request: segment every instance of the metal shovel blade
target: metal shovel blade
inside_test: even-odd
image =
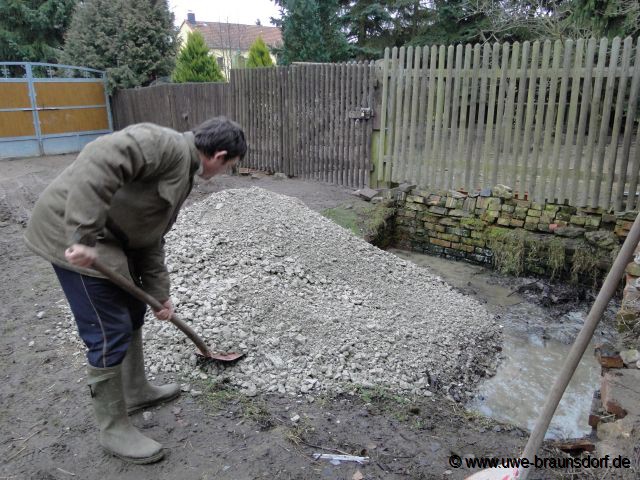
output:
[[[210,352],[206,355],[202,354],[201,352],[197,352],[196,355],[200,361],[216,361],[224,363],[231,363],[237,361],[246,355],[245,353],[233,352]]]

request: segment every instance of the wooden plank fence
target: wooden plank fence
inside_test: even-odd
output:
[[[239,122],[245,130],[249,149],[243,166],[358,188],[369,186],[372,126],[370,115],[373,109],[375,80],[375,67],[373,63],[344,63],[340,64],[296,64],[286,67],[231,70],[230,83],[174,84],[118,91],[113,98],[114,121],[117,129],[139,122],[148,121],[183,131],[191,129],[212,116],[225,115]]]
[[[379,152],[381,160],[376,173],[378,182],[412,182],[425,187],[459,189],[472,191],[500,184],[511,186],[520,198],[566,202],[576,206],[635,209],[640,206],[637,191],[640,168],[640,128],[637,121],[640,85],[640,41],[615,39],[589,40],[482,45],[415,47],[386,49],[377,71],[383,94],[377,112],[380,118]]]
[[[112,98],[114,125],[117,130],[135,123],[150,122],[180,131],[185,131],[193,128],[205,120],[213,116],[223,115],[233,117],[232,98],[230,85],[225,83],[189,83],[185,84],[171,84],[117,91]]]

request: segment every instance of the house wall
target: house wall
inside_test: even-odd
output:
[[[237,65],[235,59],[240,52],[240,54],[245,61],[249,58],[249,50],[243,50],[239,51],[235,49],[225,49],[213,48],[209,50],[209,54],[213,56],[218,62],[218,64],[227,80],[229,80],[231,74],[230,69],[240,67],[242,66]],[[180,41],[180,49],[187,42],[187,38],[193,30],[187,22],[183,22],[178,33],[178,38]],[[277,63],[277,57],[270,52],[268,52],[274,65]],[[220,64],[220,58],[224,58],[223,65]]]
[[[247,50],[241,50],[240,52],[236,49],[210,49],[209,54],[218,60],[218,63],[228,81],[230,77],[230,68],[238,68],[242,66],[237,65],[235,59],[238,54],[239,53],[244,60],[248,59],[249,51]],[[188,34],[192,32],[193,30],[186,21],[181,25],[178,36],[181,46],[185,44],[187,40]],[[275,66],[277,62],[277,57],[270,53],[270,56]],[[223,64],[219,61],[220,57],[224,59]]]

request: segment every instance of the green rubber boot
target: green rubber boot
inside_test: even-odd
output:
[[[100,431],[100,444],[108,452],[126,461],[137,464],[146,464],[155,462],[163,458],[164,454],[161,444],[145,436],[132,425],[127,414],[123,391],[121,365],[113,367],[103,368],[88,367],[89,384],[96,418]]]
[[[142,335],[142,328],[132,332],[132,337],[125,357],[122,364],[124,394],[128,413],[131,414],[142,409],[165,402],[172,400],[180,395],[180,386],[176,383],[159,386],[155,386],[149,383],[145,375]]]

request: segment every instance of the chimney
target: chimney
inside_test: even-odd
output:
[[[195,25],[196,21],[195,17],[195,13],[191,12],[188,12],[187,15],[187,22],[193,25]]]

